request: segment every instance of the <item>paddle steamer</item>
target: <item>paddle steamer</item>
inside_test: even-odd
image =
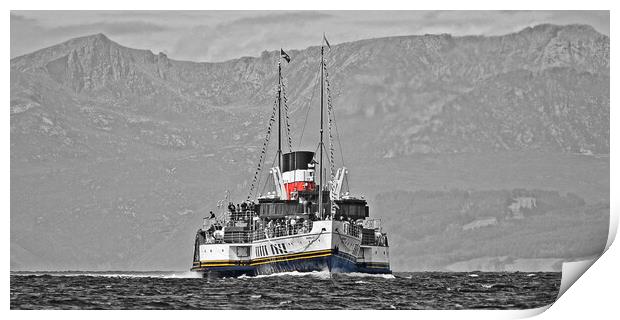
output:
[[[288,110],[282,73],[282,60],[290,63],[290,56],[281,49],[278,64],[278,78],[272,114],[258,165],[247,200],[239,205],[228,202],[218,216],[214,214],[204,219],[202,228],[198,229],[195,240],[192,271],[197,271],[208,277],[236,276],[245,275],[251,276],[294,271],[304,272],[325,271],[336,273],[358,272],[363,273],[391,273],[389,262],[389,249],[387,235],[382,229],[380,220],[369,218],[369,209],[366,199],[349,194],[347,181],[348,169],[344,167],[334,169],[332,130],[335,119],[329,93],[329,81],[325,59],[326,49],[332,49],[324,36],[321,52],[318,78],[320,82],[320,115],[318,151],[292,151],[289,134],[289,152],[282,153],[282,133],[283,105],[285,122],[288,127]],[[252,196],[261,175],[264,158],[270,138],[272,126],[277,121],[278,134],[277,165],[270,168],[268,178],[273,182],[272,189],[264,195]],[[324,129],[326,112],[329,144],[327,149],[324,143]],[[324,167],[329,164],[329,171]]]

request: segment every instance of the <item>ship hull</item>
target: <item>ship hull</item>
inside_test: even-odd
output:
[[[200,273],[209,278],[220,277],[256,276],[287,272],[302,272],[325,271],[332,273],[391,273],[389,266],[388,247],[382,247],[361,245],[361,237],[343,233],[347,229],[345,222],[339,221],[314,221],[311,232],[303,234],[290,235],[258,240],[251,243],[215,243],[198,245],[196,252],[198,256],[191,270]]]
[[[260,263],[256,265],[240,266],[241,265],[231,266],[199,267],[193,268],[194,271],[201,273],[203,277],[208,278],[236,277],[243,276],[255,276],[289,272],[316,272],[345,273],[360,273],[387,274],[391,273],[389,266],[381,267],[370,267],[352,261],[350,256],[336,252],[331,252],[327,254],[323,253],[313,257],[299,258],[293,258],[286,260]]]

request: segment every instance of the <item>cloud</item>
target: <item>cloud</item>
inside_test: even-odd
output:
[[[144,21],[129,21],[113,22],[101,21],[103,22],[98,22],[86,24],[79,24],[63,26],[49,29],[49,33],[57,35],[71,34],[77,32],[88,34],[91,33],[103,33],[111,35],[144,34],[149,34],[169,30],[166,26]]]
[[[315,21],[332,17],[332,15],[323,12],[307,11],[300,12],[285,12],[244,18],[238,19],[226,24],[221,25],[221,27],[227,27],[231,26],[238,27],[264,25],[275,25],[293,23],[300,23],[311,21]]]
[[[587,24],[604,34],[609,35],[609,11],[399,11],[11,11],[11,57],[63,42],[71,38],[101,32],[124,46],[168,52],[170,58],[197,61],[221,61],[244,56],[258,56],[264,50],[275,50],[279,48],[300,49],[320,43],[323,32],[326,32],[332,44],[378,37],[441,33],[449,33],[456,36],[467,35],[498,35],[520,31],[526,27],[542,23],[563,24]]]
[[[135,20],[121,21],[97,21],[88,23],[74,24],[68,24],[57,26],[47,26],[43,24],[35,18],[31,18],[11,12],[10,16],[11,30],[11,57],[37,50],[41,48],[59,43],[75,37],[97,33],[103,33],[109,36],[116,37],[142,37],[172,30],[165,25],[144,21]]]
[[[44,31],[42,28],[37,25],[36,20],[12,13],[10,15],[10,32],[11,34],[10,39],[11,47],[10,45],[11,57],[41,48],[41,44],[45,45],[45,39],[40,36]]]
[[[360,33],[364,32],[376,36],[403,35],[437,33],[448,33],[456,36],[471,35],[499,35],[517,32],[529,26],[547,23],[564,25],[578,23],[591,25],[601,33],[609,34],[609,21],[608,12],[580,11],[518,11],[382,11],[369,15],[363,15],[349,22],[358,26]]]
[[[331,14],[319,12],[306,11],[304,12],[281,12],[241,18],[217,24],[213,26],[206,25],[194,27],[186,34],[181,36],[170,53],[173,56],[184,58],[198,57],[202,61],[220,61],[242,56],[257,55],[265,49],[276,49],[280,47],[304,47],[311,36],[319,40],[321,33],[316,33],[312,36],[308,35],[309,25],[320,25],[324,20],[332,18]]]

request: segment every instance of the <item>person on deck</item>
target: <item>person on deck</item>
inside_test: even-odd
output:
[[[289,235],[295,234],[294,233],[295,231],[296,221],[295,219],[291,219],[290,222],[290,230]]]

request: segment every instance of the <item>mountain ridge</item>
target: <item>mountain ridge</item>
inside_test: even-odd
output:
[[[600,37],[608,39],[609,37],[599,32],[591,26],[586,24],[568,24],[564,25],[552,24],[537,24],[539,25],[529,26],[517,31],[500,35],[493,35],[489,36],[479,35],[469,35],[453,36],[448,33],[416,35],[404,35],[379,37],[348,41],[340,43],[334,43],[333,47],[350,44],[368,41],[396,39],[405,39],[415,37],[434,36],[438,37],[463,38],[474,38],[478,37],[495,38],[517,36],[532,32],[536,32],[542,29],[549,30],[555,32],[562,30],[567,31],[579,31],[585,33],[589,33],[590,36]],[[67,44],[83,41],[87,41],[91,39],[97,39],[109,42],[120,47],[137,51],[149,51],[153,54],[150,49],[141,49],[126,47],[111,39],[103,33],[96,33],[73,38],[58,44],[50,46],[27,53],[11,58],[11,61],[20,59],[26,56],[32,55],[38,52]],[[253,58],[258,58],[261,56],[245,56],[217,62],[203,61],[199,61],[172,59],[171,60],[179,62],[186,62],[212,64],[225,63],[242,59]],[[298,52],[319,46],[309,46],[305,48],[293,48],[287,49],[293,52]],[[277,53],[277,49],[273,51]]]
[[[11,268],[176,269],[187,267],[196,226],[228,189],[235,199],[246,198],[274,103],[279,51],[264,51],[261,55],[214,63],[178,61],[147,50],[125,48],[101,34],[74,40],[11,59]],[[486,189],[532,187],[595,195],[596,190],[608,190],[608,159],[592,155],[609,153],[609,38],[582,26],[565,27],[548,25],[529,28],[502,37],[431,35],[379,38],[332,45],[326,57],[334,109],[337,116],[343,156],[336,155],[337,166],[345,164],[364,179],[351,184],[361,186],[355,191],[372,197],[379,184],[383,191],[448,188],[452,186]],[[318,100],[316,91],[319,51],[317,47],[287,51],[293,60],[283,65],[293,144],[313,151],[318,134]],[[405,174],[410,184],[394,185]],[[161,252],[171,253],[168,261],[160,261]],[[402,271],[406,262],[394,265]],[[267,185],[263,175],[259,187]],[[274,150],[273,140],[267,151]]]
[[[388,37],[335,44],[327,55],[327,61],[333,68],[335,91],[334,100],[336,108],[345,116],[373,117],[380,114],[392,114],[410,119],[412,110],[416,115],[408,122],[407,127],[423,125],[430,131],[429,119],[439,116],[439,106],[459,99],[487,79],[521,69],[533,72],[535,76],[548,69],[567,68],[574,70],[567,77],[577,77],[583,72],[597,74],[596,85],[607,90],[609,73],[609,38],[584,25],[540,25],[507,35],[487,37],[475,36],[453,37],[447,34],[435,35]],[[69,95],[93,92],[106,100],[131,105],[136,109],[156,108],[149,113],[176,117],[169,107],[177,105],[177,109],[194,110],[192,118],[204,111],[230,112],[231,107],[262,108],[271,104],[276,73],[273,64],[278,55],[277,51],[266,51],[259,57],[246,57],[218,63],[202,63],[172,60],[162,53],[155,55],[149,50],[132,49],[119,45],[102,34],[74,39],[11,60],[12,71],[47,78],[70,90]],[[288,96],[292,112],[300,111],[307,103],[316,79],[312,66],[316,58],[315,46],[302,50],[290,52],[294,60],[284,68],[289,89]],[[390,129],[385,123],[381,137],[392,141],[418,139],[409,144],[380,152],[385,155],[413,152],[445,152],[454,148],[431,146],[416,137],[386,136]],[[592,150],[597,153],[606,153],[607,143],[601,145],[591,141],[581,143],[574,139],[562,138],[555,142],[554,151]],[[595,109],[608,108],[607,101],[594,104]],[[564,87],[561,79],[556,79],[557,87]],[[603,125],[601,136],[609,131]],[[147,115],[143,110],[132,110]],[[571,88],[561,89],[570,93]],[[510,82],[506,86],[518,85]]]

